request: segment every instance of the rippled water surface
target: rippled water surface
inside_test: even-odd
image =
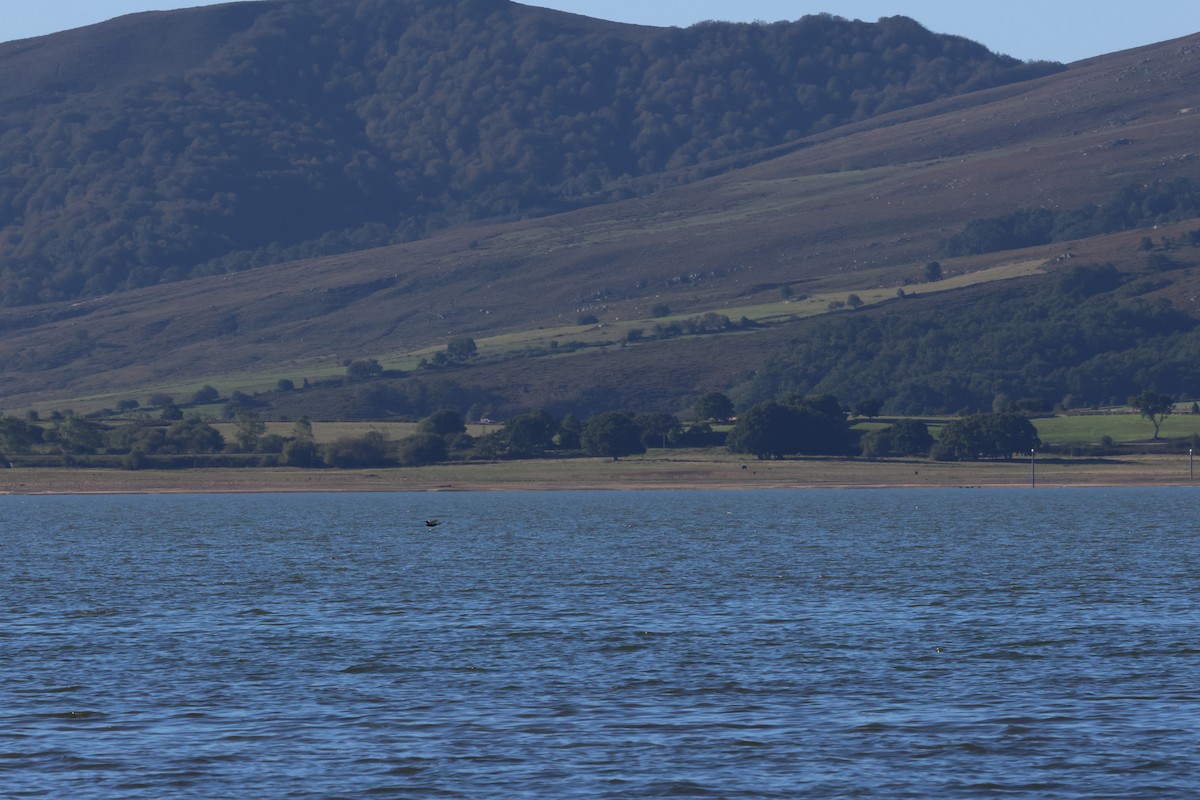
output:
[[[1191,798],[1200,795],[1200,563],[1194,490],[865,491],[59,497],[0,497],[0,796],[7,798],[652,798],[940,797]]]

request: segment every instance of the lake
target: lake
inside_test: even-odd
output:
[[[1197,491],[1177,489],[935,490],[86,496],[0,496],[0,796],[7,798],[824,798],[1195,798],[1200,792],[1200,553],[1196,532]]]

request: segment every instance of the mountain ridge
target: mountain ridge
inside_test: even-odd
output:
[[[946,259],[940,243],[971,221],[1028,206],[1066,208],[1106,200],[1127,184],[1176,177],[1200,178],[1195,148],[1198,119],[1189,109],[1199,75],[1200,35],[1078,63],[1066,72],[896,111],[815,134],[759,154],[751,166],[615,203],[527,220],[462,225],[412,243],[65,303],[0,311],[0,366],[9,408],[57,397],[111,404],[117,395],[241,375],[243,389],[265,391],[274,377],[326,379],[348,360],[430,353],[457,337],[570,328],[589,315],[618,334],[611,346],[413,373],[408,383],[453,382],[490,400],[502,414],[550,403],[562,410],[597,410],[609,403],[672,410],[707,390],[730,390],[745,382],[772,353],[824,323],[819,318],[723,335],[686,337],[621,347],[628,327],[654,327],[656,304],[668,305],[673,319],[779,300],[783,288],[800,295],[907,289],[907,299],[854,312],[863,315],[911,314],[984,296],[993,289],[979,286],[945,299],[921,296],[922,269],[932,259],[957,274],[1020,260],[1038,259],[1050,275],[1074,259],[1113,263],[1133,277],[1146,272],[1139,239],[1183,238],[1192,223],[1006,253]],[[347,385],[271,399],[285,413],[369,413],[388,380],[369,387]],[[1200,316],[1187,270],[1198,259],[1187,249],[1169,251],[1174,270],[1154,277],[1157,294],[1191,316]]]
[[[770,26],[708,23],[681,30],[628,26],[495,0],[271,0],[125,18],[52,37],[0,46],[0,84],[16,87],[0,97],[0,123],[6,131],[0,164],[0,302],[11,306],[73,298],[411,240],[460,221],[549,213],[619,199],[699,176],[768,147],[917,102],[1059,69],[1016,62],[959,37],[937,36],[902,16],[866,23],[822,15]]]

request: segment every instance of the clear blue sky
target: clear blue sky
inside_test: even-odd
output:
[[[1070,61],[1200,32],[1200,2],[1194,0],[938,0],[689,0],[526,0],[526,5],[537,5],[607,19],[658,26],[684,26],[706,19],[741,21],[795,19],[804,15],[823,12],[871,21],[896,14],[912,17],[936,32],[957,34],[979,41],[993,50],[1024,59]],[[133,12],[215,4],[215,0],[0,0],[0,41],[30,37],[86,25]]]

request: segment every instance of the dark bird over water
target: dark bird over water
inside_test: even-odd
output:
[[[440,521],[436,519],[430,520],[425,520],[425,525],[428,527],[435,527],[439,525]]]

